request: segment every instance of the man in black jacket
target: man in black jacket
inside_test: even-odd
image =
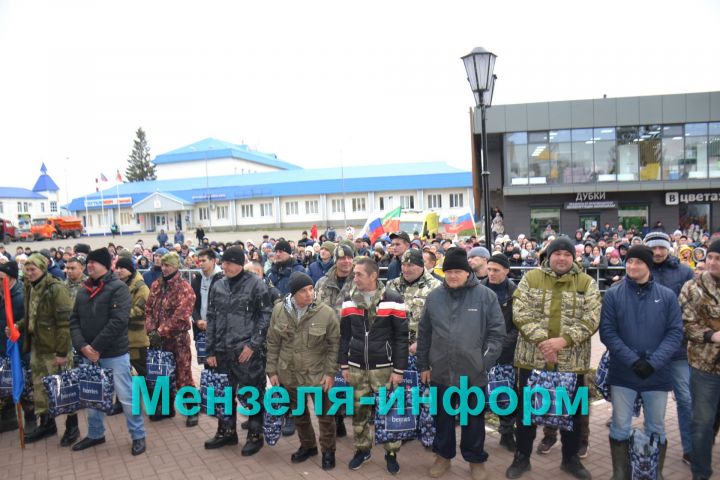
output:
[[[132,415],[132,384],[128,334],[129,316],[132,302],[128,286],[111,272],[111,256],[107,248],[103,248],[89,252],[87,266],[89,278],[86,282],[83,289],[78,292],[70,322],[70,332],[74,348],[90,361],[113,370],[114,387],[118,400],[122,403],[128,429],[132,439],[132,455],[139,455],[146,451],[144,423],[142,415]],[[88,436],[73,446],[74,451],[83,450],[105,442],[104,431],[104,413],[90,409],[88,413]]]
[[[487,383],[487,370],[494,365],[501,352],[505,335],[504,319],[496,296],[487,288],[482,286],[472,271],[464,249],[455,246],[448,251],[443,264],[445,279],[443,286],[432,291],[428,296],[418,332],[417,363],[423,383],[430,383],[437,388],[438,401],[444,397],[449,387],[459,385],[465,376],[470,387],[485,387]],[[487,474],[484,465],[489,456],[484,450],[485,424],[484,410],[481,414],[469,416],[467,424],[461,427],[460,451],[463,457],[470,465],[472,480],[487,479]],[[431,477],[437,478],[446,473],[456,453],[456,432],[455,415],[446,411],[444,405],[437,412],[435,419],[437,431],[433,445],[433,451],[436,455],[435,461],[429,472]],[[478,408],[478,397],[471,395],[466,406],[470,409]]]
[[[389,388],[399,385],[403,379],[403,373],[408,364],[408,325],[402,296],[396,292],[385,288],[378,280],[379,269],[376,262],[368,257],[358,257],[354,269],[354,286],[343,303],[340,325],[341,332],[340,349],[338,355],[343,377],[354,389],[355,402],[353,419],[355,455],[348,465],[351,470],[357,470],[370,459],[373,442],[370,426],[370,415],[372,408],[360,402],[360,398],[370,396],[382,386]],[[384,443],[387,471],[393,475],[399,472],[397,457],[401,441]]]
[[[233,392],[237,392],[239,387],[255,387],[259,393],[259,403],[262,403],[266,382],[266,337],[273,306],[266,285],[254,274],[244,270],[245,257],[244,250],[238,246],[234,246],[224,251],[222,264],[225,275],[211,288],[207,314],[207,339],[206,346],[208,366],[228,375]],[[218,420],[218,430],[213,438],[205,442],[205,449],[215,449],[227,445],[237,444],[235,395],[234,394],[232,418],[228,421]],[[250,416],[247,441],[241,452],[243,456],[249,456],[258,452],[263,444],[263,408],[258,413]]]
[[[510,272],[510,263],[505,255],[498,253],[487,259],[487,278],[481,281],[482,285],[492,290],[497,296],[505,322],[506,335],[502,345],[502,350],[496,365],[507,365],[512,368],[518,333],[512,319],[513,315],[512,309],[513,295],[517,287],[512,280],[507,277]],[[501,435],[500,445],[505,447],[508,451],[514,453],[516,449],[514,434],[515,412],[507,415],[499,416],[500,425],[498,430]]]

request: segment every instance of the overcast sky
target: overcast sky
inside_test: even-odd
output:
[[[718,90],[720,77],[719,0],[694,1],[431,1],[166,1],[64,1],[0,0],[0,185],[32,188],[43,161],[57,184],[73,198],[94,191],[94,179],[101,172],[111,179],[118,168],[124,173],[136,128],[144,127],[154,156],[208,137],[249,145],[306,168],[346,165],[441,161],[470,170],[469,108],[473,101],[460,57],[479,45],[497,54],[495,104],[693,92]]]

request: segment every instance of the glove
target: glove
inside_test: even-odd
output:
[[[162,339],[158,332],[155,330],[148,334],[149,342],[150,344],[150,348],[154,350],[161,350],[162,348]]]
[[[650,363],[646,359],[642,359],[635,362],[632,367],[634,373],[642,379],[646,379],[654,373],[654,369]]]

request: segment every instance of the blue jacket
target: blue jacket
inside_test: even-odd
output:
[[[17,281],[15,285],[10,290],[11,302],[13,314],[13,321],[16,323],[23,319],[25,314],[23,281]],[[0,356],[6,356],[6,349],[7,337],[5,334],[5,328],[7,323],[6,316],[4,298],[0,295]],[[19,341],[21,342],[25,339],[21,336]],[[3,284],[0,281],[0,286]]]
[[[625,277],[605,293],[601,315],[600,336],[610,353],[608,384],[625,387],[639,391],[668,391],[672,389],[672,373],[668,365],[682,343],[683,333],[682,315],[677,297],[673,291],[652,280],[642,287],[635,282]],[[643,358],[653,366],[655,372],[644,381],[632,371],[632,364]]]
[[[154,282],[158,279],[162,277],[162,270],[158,267],[153,267],[142,275],[144,281],[149,289]]]
[[[401,268],[401,264],[400,260],[397,256],[393,256],[388,266],[387,275],[387,281],[389,281],[399,277],[402,273]]]
[[[669,256],[662,264],[654,264],[651,271],[654,280],[658,283],[672,290],[678,298],[683,285],[688,281],[694,278],[693,271],[686,265],[680,263],[677,257]],[[685,339],[673,357],[673,360],[678,360],[687,359],[687,340]]]
[[[287,264],[280,265],[276,263],[272,265],[270,272],[268,273],[268,277],[272,283],[281,293],[284,296],[289,293],[289,278],[292,272],[297,271],[305,273],[306,271],[302,264],[296,259],[292,258]]]
[[[308,268],[308,273],[313,281],[313,285],[317,283],[319,279],[326,275],[330,268],[334,265],[334,261],[331,258],[327,263],[323,263],[320,259],[310,264]]]

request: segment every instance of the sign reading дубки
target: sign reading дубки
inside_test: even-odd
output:
[[[582,192],[577,194],[574,202],[566,202],[564,206],[565,210],[590,209],[610,209],[617,208],[617,201],[606,200],[606,192]]]
[[[707,203],[720,201],[720,192],[714,192],[688,193],[670,192],[666,192],[665,199],[665,205],[677,205],[681,203],[685,204],[694,203]]]

